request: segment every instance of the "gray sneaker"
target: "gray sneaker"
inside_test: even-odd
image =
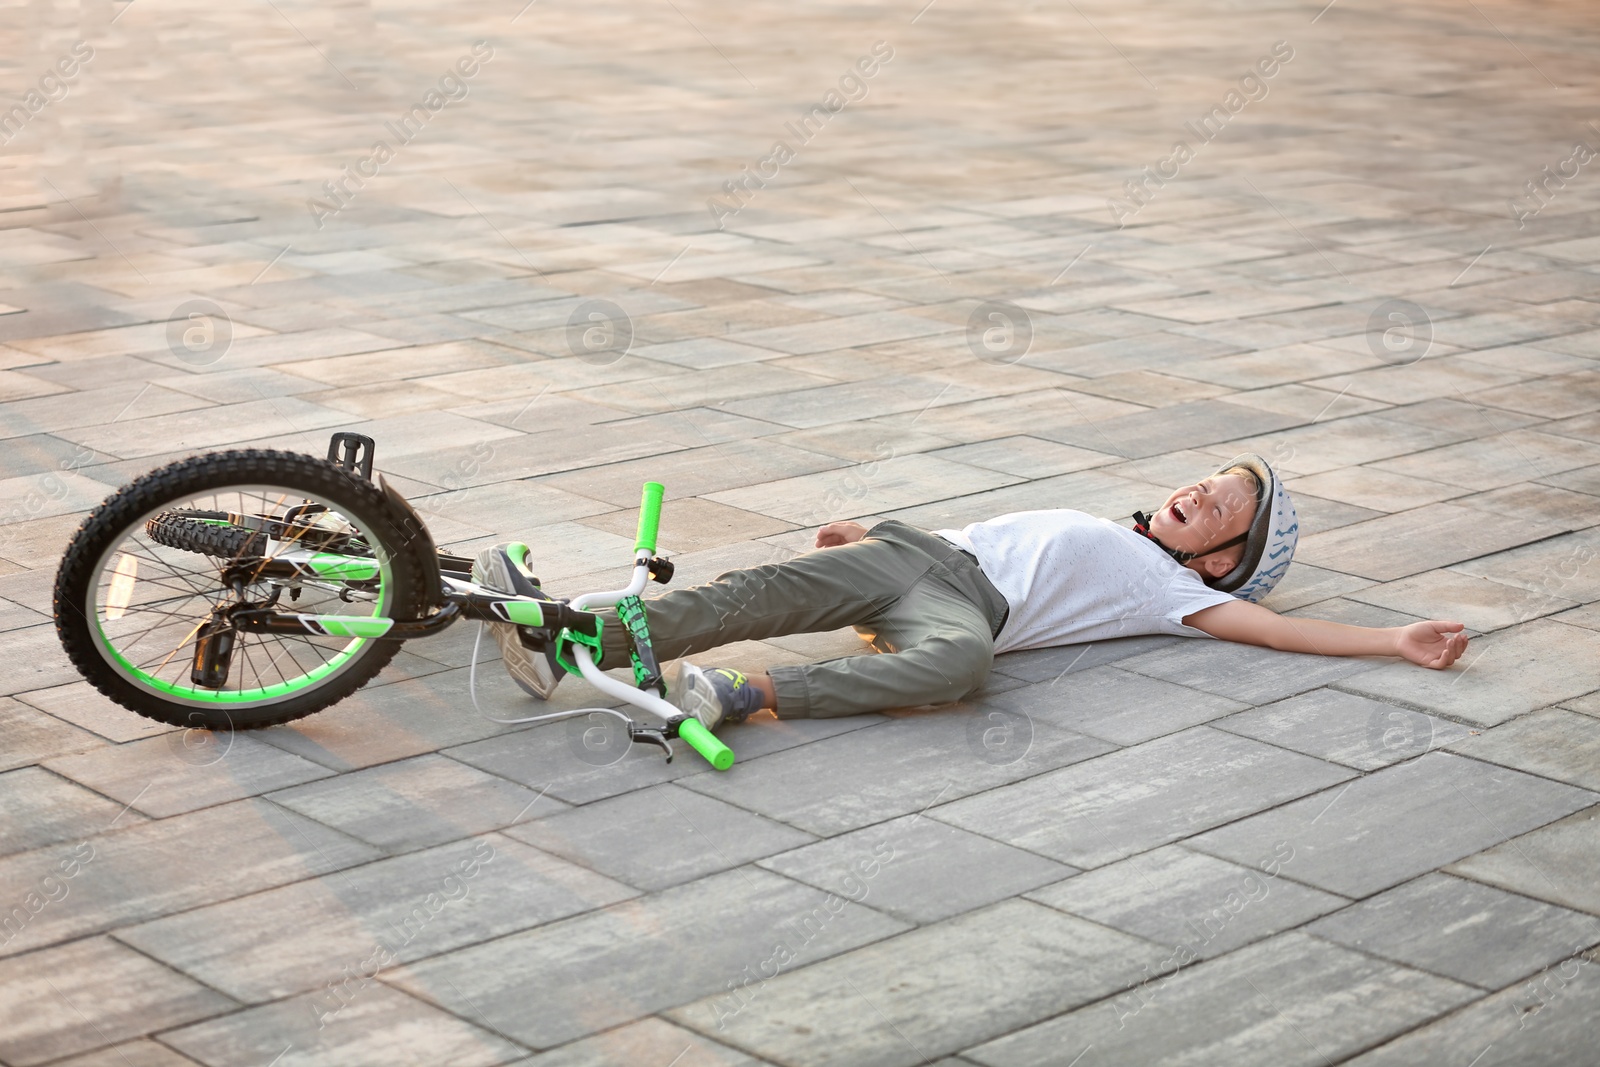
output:
[[[665,674],[668,701],[680,710],[700,721],[710,731],[724,723],[737,724],[761,708],[761,695],[741,672],[728,668],[700,668],[685,660],[678,660],[669,666]]]
[[[552,643],[542,650],[530,648],[524,644],[516,624],[507,622],[487,622],[498,644],[504,664],[513,681],[524,691],[541,700],[548,699],[567,671],[555,664]],[[470,578],[476,584],[498,591],[550,600],[526,566],[528,547],[518,542],[506,542],[483,550],[475,559]]]

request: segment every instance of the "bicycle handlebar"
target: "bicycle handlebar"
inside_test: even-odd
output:
[[[717,738],[696,719],[688,718],[678,723],[678,736],[703,756],[716,769],[720,771],[727,770],[735,762],[735,756],[732,750]]]
[[[658,482],[646,482],[643,488],[635,551],[655,552],[657,544],[659,520],[665,486]]]

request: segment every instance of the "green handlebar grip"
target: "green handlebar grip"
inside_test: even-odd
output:
[[[654,553],[656,549],[661,506],[664,494],[664,486],[658,482],[646,482],[643,488],[635,551],[646,551]]]
[[[718,739],[697,720],[689,717],[678,724],[678,735],[710,762],[714,768],[720,771],[728,769],[735,761],[735,756],[732,750]]]

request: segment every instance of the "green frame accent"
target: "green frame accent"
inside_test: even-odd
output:
[[[572,653],[572,645],[579,644],[588,646],[591,650],[593,659],[598,663],[602,652],[602,638],[604,631],[604,619],[596,618],[596,632],[594,637],[575,632],[569,628],[562,628],[556,636],[555,653],[556,662],[569,673],[581,676],[581,669],[577,664]]]
[[[654,554],[657,545],[659,522],[664,492],[662,483],[651,481],[644,484],[642,493],[641,506],[637,529],[635,552],[642,551]]]
[[[380,572],[380,564],[375,558],[350,556],[334,553],[313,552],[304,562],[321,577],[339,580],[354,581],[367,581],[377,577]]]
[[[649,675],[638,652],[638,647],[652,648],[644,602],[636,595],[623,598],[614,606],[619,619],[630,635],[630,659],[636,687],[644,688]]]
[[[314,621],[329,636],[344,636],[370,639],[382,637],[394,626],[394,619],[379,616],[365,617],[315,615],[299,615],[302,621]]]
[[[507,600],[499,602],[499,606],[511,622],[520,625],[532,627],[542,627],[544,623],[544,614],[540,602],[533,600]]]

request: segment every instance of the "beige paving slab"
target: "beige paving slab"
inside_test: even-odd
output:
[[[1113,462],[1113,458],[1103,453],[1026,436],[1015,436],[930,451],[931,456],[994,470],[1026,478],[1037,479],[1098,467]]]
[[[67,440],[122,458],[150,457],[163,451],[211,449],[281,434],[309,434],[308,443],[300,447],[316,452],[314,441],[326,439],[326,429],[349,423],[349,414],[315,405],[295,397],[281,397],[180,413],[61,431]]]
[[[1375,466],[1353,466],[1294,479],[1286,484],[1292,493],[1305,493],[1322,498],[1340,501],[1382,512],[1398,512],[1467,495],[1463,488],[1411,475],[1398,474]]]
[[[1267,349],[1229,356],[1221,356],[1178,365],[1169,369],[1170,374],[1239,389],[1258,389],[1324,377],[1332,373],[1352,371],[1381,365],[1381,361],[1370,353],[1366,356],[1310,344],[1299,344]]]
[[[1363,588],[1344,594],[1351,599],[1420,617],[1463,621],[1473,631],[1488,632],[1566,610],[1574,604],[1564,598],[1536,592],[1447,568]]]
[[[623,1067],[633,1063],[671,1062],[674,1056],[680,1057],[677,1067],[758,1067],[761,1062],[740,1051],[653,1016],[563,1046],[525,1061],[521,1061],[514,1067]]]
[[[1600,513],[1595,506],[1595,497],[1590,494],[1538,483],[1519,483],[1457,499],[1462,505],[1502,513],[1519,514],[1564,525],[1569,530],[1581,530],[1600,523]]]
[[[1480,491],[1529,480],[1540,479],[1574,469],[1593,465],[1600,460],[1600,444],[1523,429],[1487,435],[1478,440],[1451,445],[1440,453],[1424,452],[1384,460],[1377,464],[1379,468],[1403,475],[1426,477]]]
[[[682,553],[692,553],[722,546],[744,543],[792,529],[790,523],[705,499],[688,498],[675,500],[662,509],[659,540],[661,551],[670,556]],[[583,524],[623,537],[633,536],[637,527],[637,508],[627,508],[583,519]]]
[[[544,478],[538,483],[597,499],[617,507],[638,508],[641,486],[648,480],[663,483],[668,500],[713,494],[813,474],[845,466],[839,459],[764,438],[716,444],[705,443],[664,455],[605,466],[589,466],[579,471]]]
[[[217,1067],[244,1067],[278,1058],[277,1067],[334,1067],[338,1065],[393,1063],[398,1059],[457,1064],[461,1067],[493,1067],[519,1058],[526,1048],[378,982],[366,983],[332,1022],[322,1025],[315,994],[282,1001],[164,1033],[161,1040],[200,1062]]]
[[[1231,392],[1226,386],[1191,380],[1178,376],[1150,371],[1132,371],[1073,382],[1075,391],[1151,406],[1163,406],[1219,396]]]
[[[1020,477],[925,455],[891,456],[879,462],[860,464],[840,470],[776,480],[759,485],[709,494],[713,501],[804,525],[912,506],[934,500],[965,495],[1020,482]]]
[[[235,1005],[228,998],[108,938],[90,938],[56,948],[0,961],[0,1052],[8,1062],[27,1067],[229,1010]]]
[[[150,1039],[139,1039],[57,1062],[66,1067],[194,1067],[196,1061]]]
[[[1312,475],[1453,443],[1473,435],[1469,433],[1445,431],[1417,424],[1415,419],[1392,417],[1393,412],[1379,412],[1290,428],[1272,433],[1231,441],[1230,445],[1240,451],[1253,451],[1277,461],[1288,472],[1298,475]]]
[[[1296,556],[1315,565],[1381,581],[1386,581],[1502,551],[1511,547],[1538,541],[1563,531],[1559,525],[1467,508],[1451,503],[1437,503],[1302,538]]]
[[[179,731],[44,762],[49,769],[147,815],[162,818],[247,797],[328,776],[332,771],[278,749],[246,734],[199,731]]]

